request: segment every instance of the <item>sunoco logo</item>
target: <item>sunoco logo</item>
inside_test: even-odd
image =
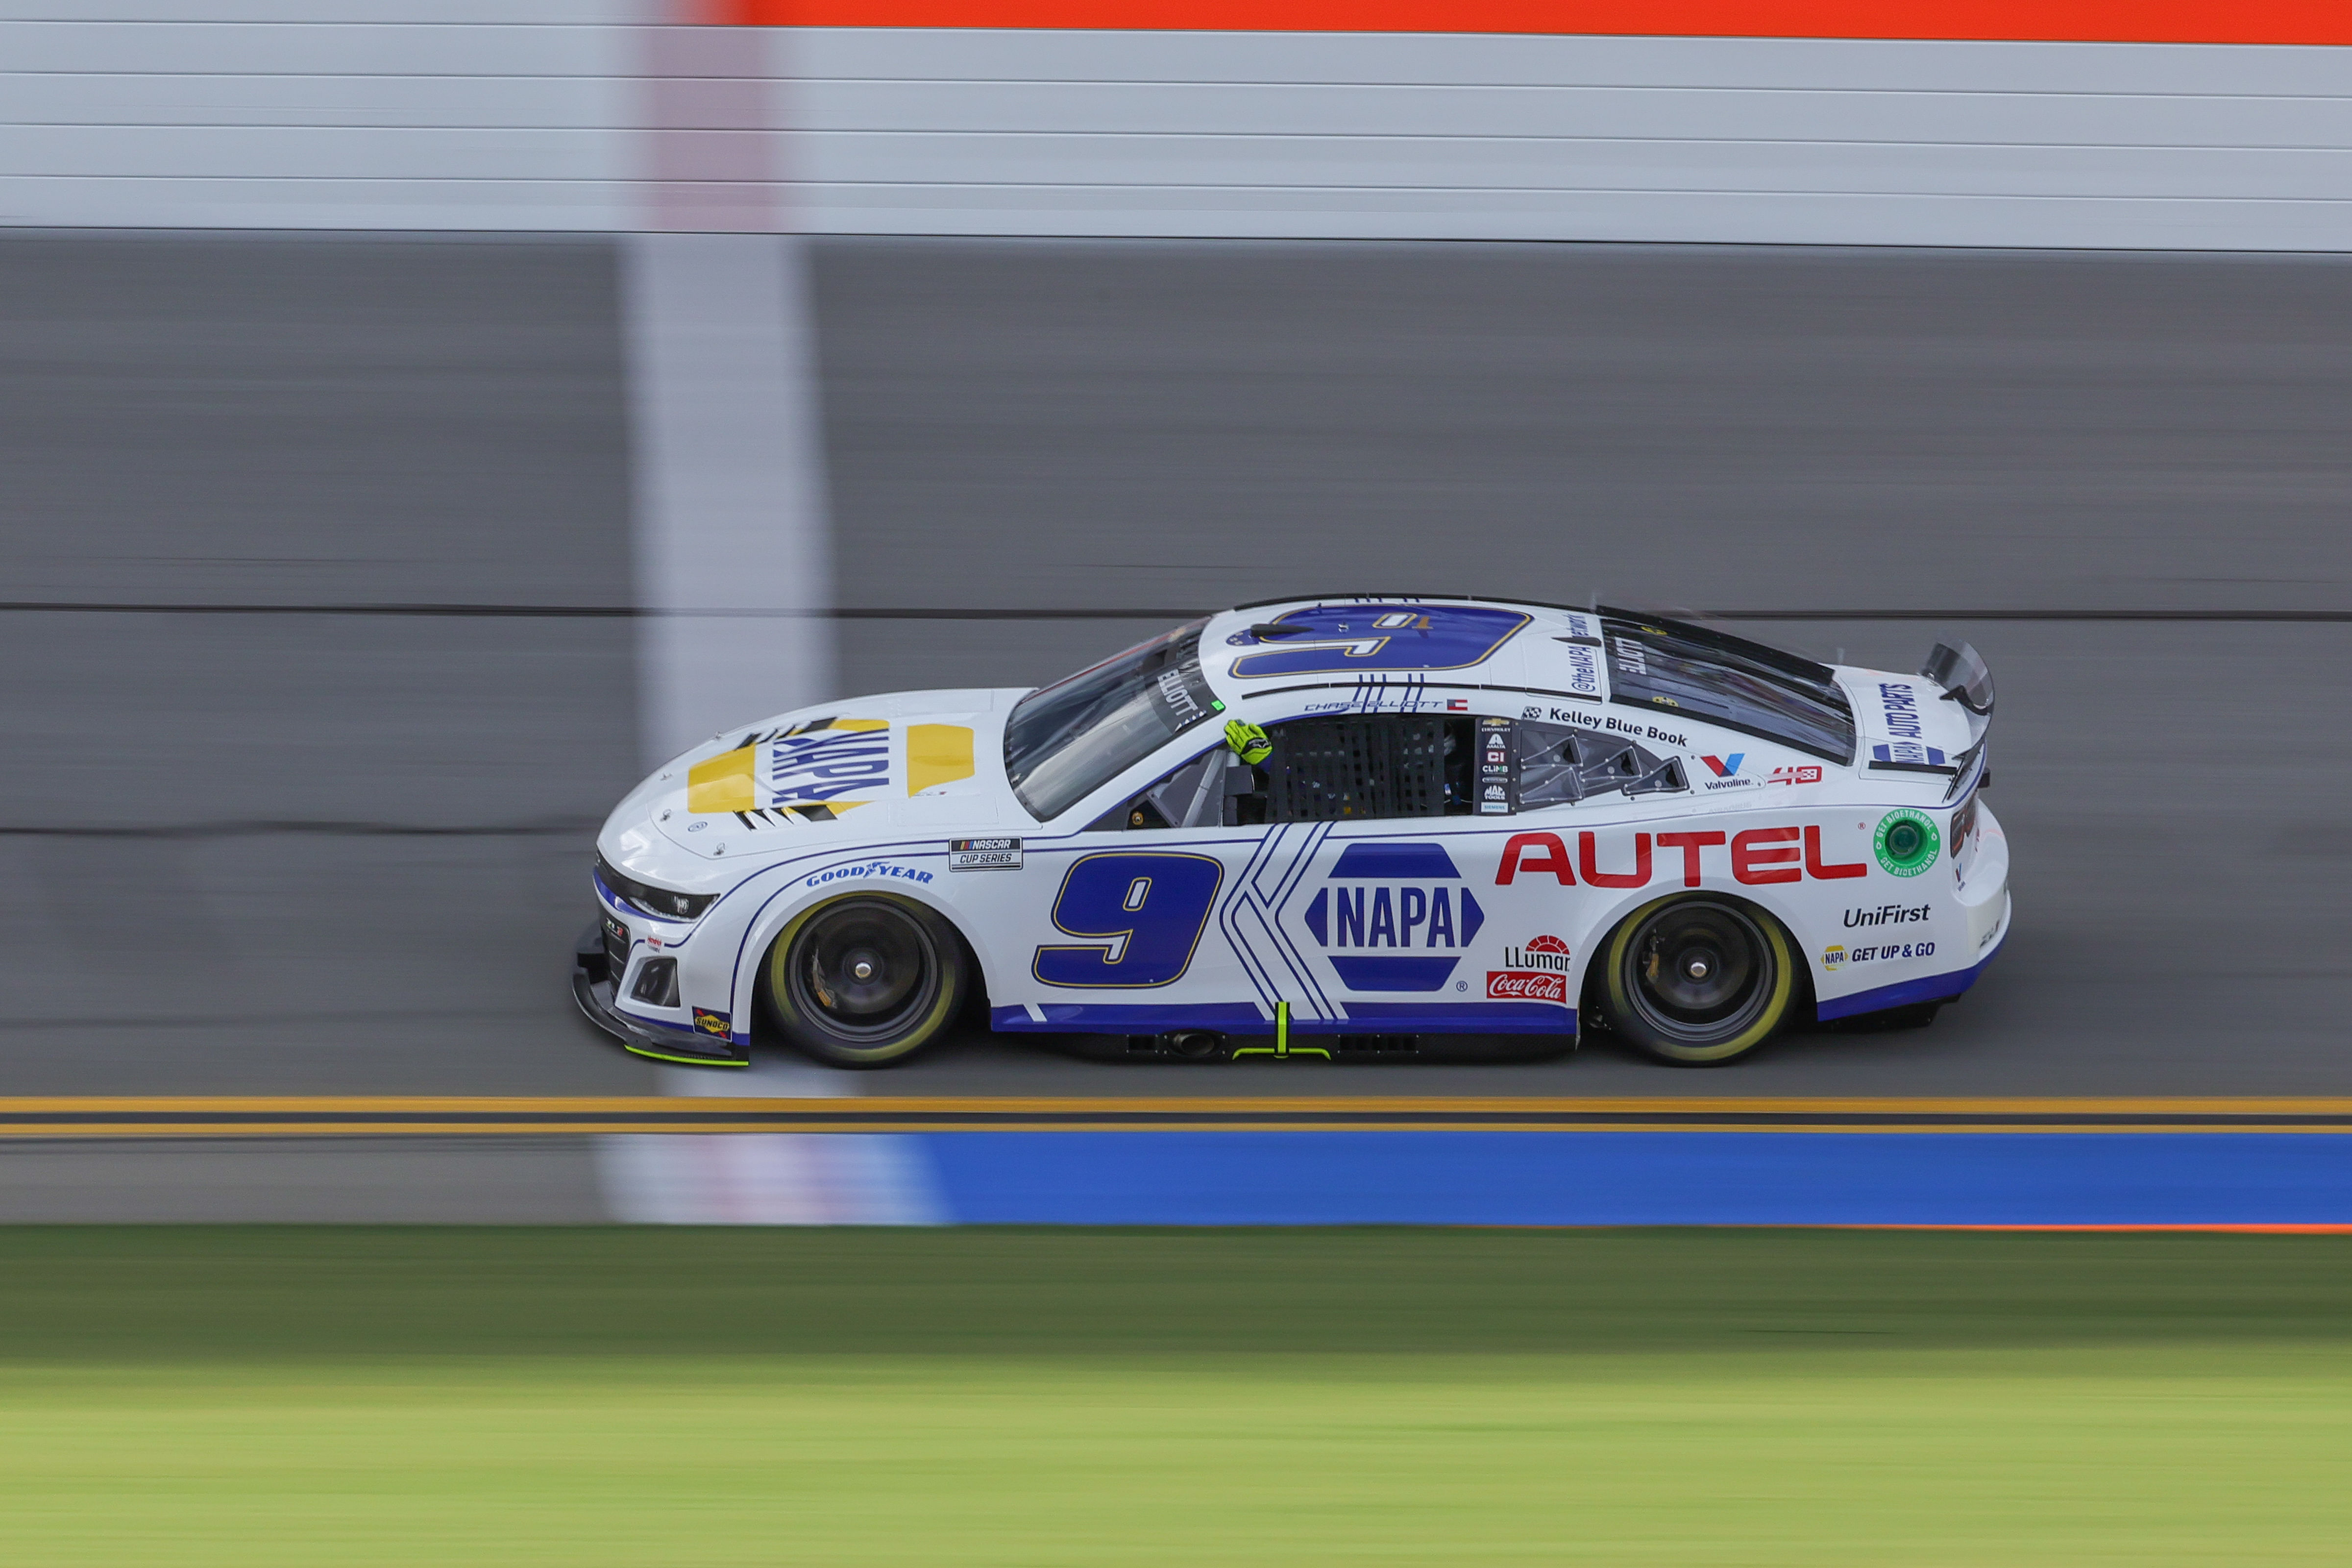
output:
[[[1503,961],[1506,968],[1515,970],[1547,970],[1561,973],[1569,973],[1570,965],[1570,949],[1560,938],[1547,934],[1533,938],[1525,948],[1506,947]]]

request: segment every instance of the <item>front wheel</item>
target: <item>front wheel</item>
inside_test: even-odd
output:
[[[1771,917],[1726,899],[1694,897],[1663,900],[1633,913],[1612,934],[1602,958],[1611,1027],[1654,1058],[1679,1065],[1716,1065],[1743,1056],[1773,1034],[1787,1018],[1797,986],[1789,940]]]
[[[771,947],[768,963],[769,994],[777,1022],[785,1037],[804,1053],[830,1065],[857,1068],[888,1065],[908,1058],[933,1039],[959,1012],[969,980],[958,935],[944,919],[922,904],[885,895],[846,897],[811,908],[795,916]]]

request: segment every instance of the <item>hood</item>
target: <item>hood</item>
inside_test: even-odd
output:
[[[999,826],[1011,795],[1003,773],[1002,737],[1005,714],[1024,689],[900,693],[840,701],[784,714],[727,734],[674,762],[643,795],[642,807],[662,837],[705,858],[735,858],[800,848],[851,822],[858,831],[990,829]]]

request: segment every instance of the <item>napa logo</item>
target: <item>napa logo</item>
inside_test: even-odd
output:
[[[893,791],[898,781],[893,768],[892,738],[887,721],[876,720],[835,720],[828,728],[815,732],[789,735],[770,742],[762,771],[763,805],[829,804],[846,796],[864,798]]]
[[[1433,992],[1444,988],[1486,918],[1444,845],[1433,843],[1359,842],[1346,847],[1303,912],[1303,921],[1346,988],[1361,992]]]

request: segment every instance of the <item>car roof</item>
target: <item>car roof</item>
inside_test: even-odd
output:
[[[1611,702],[1610,667],[1602,647],[1603,617],[1673,631],[1816,679],[1832,679],[1835,672],[1807,658],[1699,625],[1643,611],[1465,595],[1349,595],[1255,601],[1210,617],[1199,645],[1202,675],[1232,715],[1260,724],[1321,713],[1452,713],[1540,721],[1635,735],[1664,750],[1694,753],[1719,748],[1784,748],[1757,734],[1639,702]]]
[[[1202,673],[1213,690],[1243,717],[1259,722],[1311,711],[1461,711],[1518,714],[1531,700],[1604,704],[1609,695],[1599,617],[1591,611],[1500,600],[1400,595],[1351,595],[1282,600],[1238,607],[1212,618],[1200,643]]]

